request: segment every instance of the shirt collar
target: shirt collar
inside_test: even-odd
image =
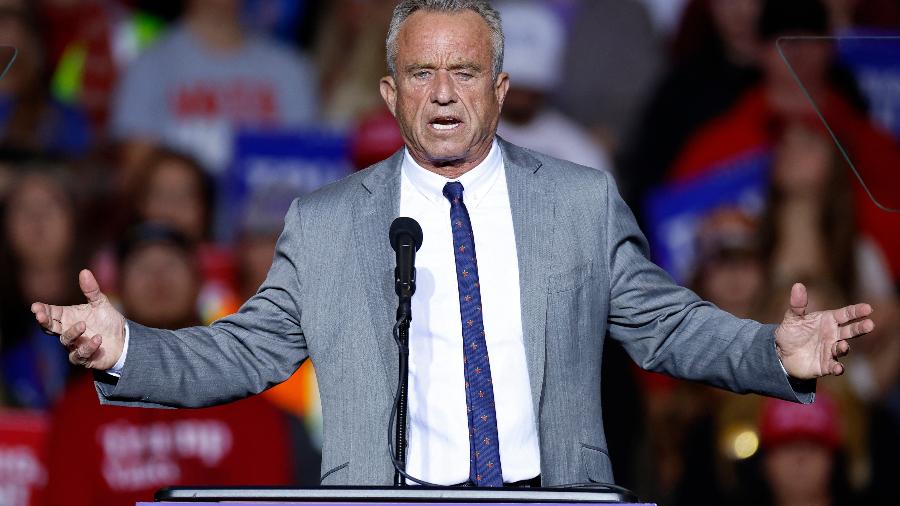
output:
[[[412,186],[426,198],[436,204],[449,203],[443,194],[443,189],[447,182],[458,181],[464,186],[464,201],[467,207],[477,207],[491,189],[498,178],[503,167],[503,158],[497,141],[494,139],[489,153],[481,163],[456,179],[449,179],[426,169],[420,166],[413,158],[406,148],[401,168],[402,174]]]

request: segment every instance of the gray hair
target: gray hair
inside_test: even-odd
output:
[[[415,12],[419,10],[446,13],[458,13],[463,11],[470,10],[482,17],[489,27],[491,34],[493,78],[495,79],[502,72],[504,56],[504,38],[500,15],[496,9],[491,5],[489,0],[402,0],[394,9],[386,41],[387,67],[390,75],[396,77],[397,37],[402,24]]]

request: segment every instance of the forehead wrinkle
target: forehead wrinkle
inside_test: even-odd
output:
[[[486,23],[474,12],[454,13],[440,13],[425,11],[416,11],[405,21],[398,35],[398,60],[410,60],[412,55],[414,61],[404,67],[411,65],[422,65],[438,67],[438,62],[446,62],[452,59],[458,60],[451,65],[457,65],[459,61],[470,64],[480,69],[485,66],[475,62],[476,58],[490,62],[493,58],[490,31]],[[437,18],[450,18],[457,22],[441,23]],[[470,17],[475,16],[460,23],[460,17]],[[428,29],[434,25],[438,29]],[[473,25],[478,26],[473,31]]]

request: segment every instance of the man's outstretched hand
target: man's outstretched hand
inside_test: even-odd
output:
[[[38,302],[32,304],[31,310],[35,315],[37,321],[46,332],[60,336],[60,343],[68,349],[70,362],[92,369],[105,370],[112,368],[123,352],[125,319],[112,305],[101,291],[95,278],[89,270],[82,270],[79,275],[80,287],[89,303],[71,306],[56,306]]]
[[[848,340],[870,332],[874,329],[874,323],[869,317],[873,310],[868,304],[857,304],[844,307],[839,309],[807,313],[808,297],[804,284],[797,283],[791,288],[790,307],[775,334],[775,343],[784,368],[791,377],[799,379],[812,379],[831,374],[842,375],[845,367],[837,360],[849,353],[850,345]]]

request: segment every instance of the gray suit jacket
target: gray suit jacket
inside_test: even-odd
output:
[[[793,384],[783,373],[773,344],[774,326],[736,318],[703,301],[687,289],[676,286],[664,272],[647,259],[647,244],[608,174],[516,147],[501,140],[519,261],[523,327],[532,401],[540,438],[543,485],[614,481],[602,424],[600,374],[604,336],[618,340],[641,367],[741,392],[755,392],[798,401],[811,402],[815,383]],[[222,403],[260,392],[288,378],[307,357],[312,359],[318,376],[324,421],[322,484],[389,485],[393,475],[387,447],[387,425],[397,378],[397,351],[391,332],[396,304],[392,275],[395,258],[386,234],[399,206],[401,151],[381,163],[293,202],[268,277],[256,295],[236,313],[209,326],[172,331],[151,329],[130,322],[130,344],[123,373],[119,381],[99,380],[96,387],[103,403],[140,406],[196,407]]]

